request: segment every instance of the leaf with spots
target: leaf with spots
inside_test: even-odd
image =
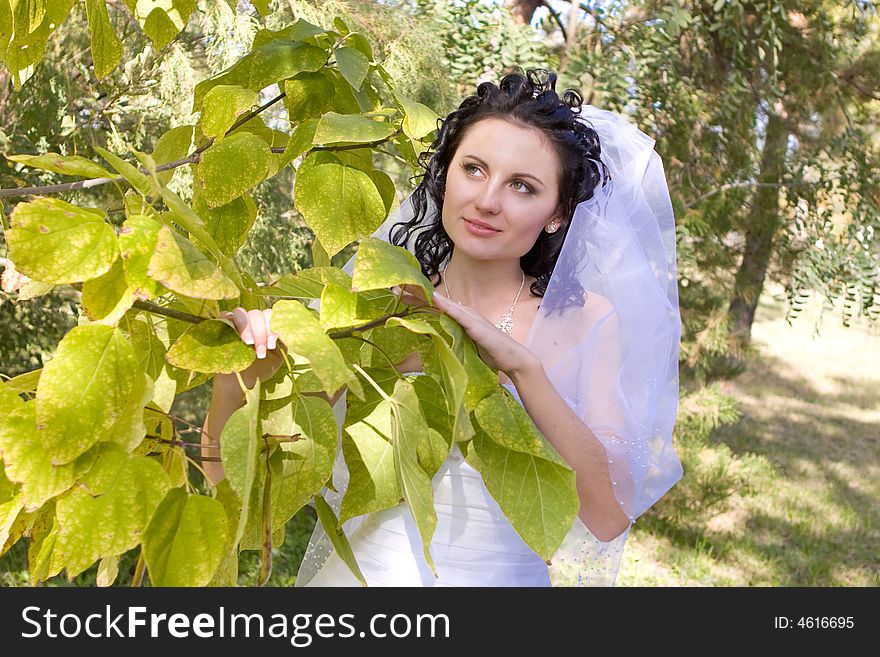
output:
[[[36,423],[36,404],[32,401],[25,403],[5,385],[0,385],[0,451],[5,467],[6,476],[21,487],[19,499],[28,511],[34,511],[56,496],[71,488],[77,479],[92,466],[97,452],[91,449],[70,463],[54,466],[49,453],[38,435]]]
[[[371,177],[357,168],[343,164],[338,158],[326,151],[313,151],[307,155],[298,169],[294,186],[294,203],[331,257],[351,242],[375,231],[386,217],[384,201]]]
[[[194,325],[178,338],[168,351],[166,357],[168,362],[179,368],[205,373],[230,373],[244,370],[254,362],[254,349],[243,342],[238,333],[226,320],[208,320]]]
[[[236,299],[239,295],[238,288],[215,263],[206,256],[189,240],[169,226],[162,226],[157,234],[156,249],[150,260],[148,274],[152,278],[160,282],[168,288],[183,295],[199,299]]]
[[[188,495],[181,487],[170,490],[153,516],[143,536],[144,554],[149,572],[151,584],[155,586],[202,587],[209,584],[220,566],[225,554],[229,529],[226,511],[222,503],[216,499],[199,495]]]
[[[98,164],[81,156],[72,155],[64,156],[51,151],[41,155],[29,155],[25,154],[5,156],[7,159],[27,165],[27,166],[60,174],[85,178],[91,178],[114,177],[111,173]]]
[[[99,559],[122,554],[138,545],[147,526],[171,485],[166,474],[157,460],[141,456],[130,456],[117,445],[105,444],[91,469],[81,480],[81,484],[57,500],[56,509],[59,530],[55,550],[65,565],[69,577],[73,578]]]
[[[269,174],[270,159],[272,155],[266,142],[255,135],[247,132],[236,132],[203,153],[196,172],[196,187],[198,192],[209,207],[215,208],[229,203],[262,182]]]
[[[89,318],[94,321],[111,326],[117,324],[126,311],[131,308],[135,298],[134,294],[126,279],[122,259],[118,258],[110,269],[99,277],[86,281],[82,287],[82,304]]]
[[[13,227],[6,234],[10,258],[21,272],[34,280],[54,284],[78,282],[96,278],[109,270],[117,259],[119,252],[116,235],[112,227],[106,220],[106,215],[102,210],[77,207],[59,199],[51,198],[38,198],[33,201],[20,203],[14,209],[11,218]]]
[[[99,441],[112,441],[132,450],[145,436],[143,409],[152,397],[152,380],[143,372],[131,343],[118,328],[94,324],[75,327],[61,341],[55,356],[44,366],[37,389],[36,400],[37,429],[42,443],[54,464],[70,463]]]
[[[151,278],[148,274],[150,259],[155,251],[157,238],[162,225],[150,216],[135,214],[126,219],[120,231],[119,238],[119,245],[125,277],[135,298],[141,300],[151,299],[161,294],[164,289],[159,282]]]
[[[229,128],[234,124],[238,116],[247,111],[256,103],[258,96],[256,91],[237,85],[218,85],[209,90],[205,96],[204,106],[199,123],[205,136],[215,138],[215,144],[220,142]]]

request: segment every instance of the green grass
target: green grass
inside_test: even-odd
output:
[[[739,422],[717,428],[711,440],[727,445],[739,457],[753,455],[767,460],[770,469],[750,484],[757,489],[750,494],[734,494],[724,509],[700,523],[682,526],[653,517],[650,512],[636,522],[625,552],[618,580],[618,586],[880,586],[880,367],[880,333],[860,318],[845,328],[838,316],[826,312],[817,334],[814,328],[822,302],[815,299],[790,327],[785,321],[785,304],[780,288],[772,287],[761,298],[752,335],[761,357],[749,361],[746,373],[722,386],[739,401],[743,415]]]

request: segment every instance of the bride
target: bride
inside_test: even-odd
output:
[[[437,523],[430,549],[437,576],[425,562],[420,534],[406,503],[347,521],[343,526],[362,573],[370,586],[546,586],[586,582],[613,584],[622,550],[633,521],[681,477],[681,467],[670,441],[677,400],[677,357],[680,334],[674,256],[674,226],[661,165],[649,139],[617,116],[584,105],[577,91],[555,92],[555,73],[543,82],[531,71],[506,75],[498,86],[486,82],[443,121],[420,185],[374,235],[413,251],[435,288],[434,307],[458,322],[478,347],[479,353],[576,475],[580,509],[572,529],[555,557],[546,563],[519,536],[467,458],[467,446],[455,444],[432,480]],[[228,314],[245,342],[254,346],[258,360],[242,374],[246,386],[271,377],[280,365],[276,336],[269,328],[272,311],[237,308]],[[296,586],[356,586],[361,585],[331,547],[319,522],[298,575]],[[218,438],[229,415],[244,402],[235,374],[217,375],[203,434],[204,455],[219,455]],[[337,492],[325,488],[324,496],[337,513],[349,479],[341,453],[341,434],[333,480]],[[418,351],[395,366],[404,375],[424,375]],[[394,288],[406,303],[428,305],[418,287]],[[345,410],[345,389],[329,400],[341,428]],[[224,476],[220,463],[204,463],[213,484]],[[614,141],[611,153],[596,128],[597,122]],[[644,192],[647,179],[663,184]],[[592,115],[589,123],[580,114],[586,109]],[[344,268],[351,274],[354,258]]]

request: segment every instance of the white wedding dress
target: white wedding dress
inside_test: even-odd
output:
[[[429,549],[437,572],[436,578],[424,558],[422,538],[406,503],[368,515],[349,539],[354,555],[369,586],[475,586],[492,587],[513,586],[534,587],[551,586],[548,567],[544,560],[528,547],[507,519],[487,489],[479,472],[464,460],[458,446],[454,445],[445,461],[433,478],[434,502],[438,523]],[[321,569],[305,586],[362,586],[334,550]],[[513,383],[505,383],[505,387],[522,403]],[[424,372],[409,372],[418,376]]]

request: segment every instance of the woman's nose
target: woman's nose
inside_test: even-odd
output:
[[[474,201],[475,208],[481,212],[492,213],[497,213],[500,209],[500,190],[494,185],[490,183],[483,186],[477,195]]]

